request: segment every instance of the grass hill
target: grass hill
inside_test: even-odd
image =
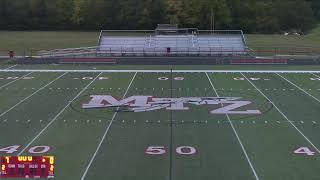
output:
[[[298,47],[311,47],[320,48],[320,26],[319,24],[316,28],[311,31],[306,35],[301,36],[291,35],[287,36],[281,35],[276,35],[254,34],[250,34],[246,35],[248,44],[249,47],[253,49],[260,48],[265,48],[284,47],[291,48]]]
[[[83,32],[61,31],[0,31],[0,55],[7,55],[8,50],[14,50],[18,54],[22,54],[26,51],[29,55],[32,49],[35,53],[35,51],[48,49],[82,47],[93,46],[97,46],[97,40],[99,36],[99,32]],[[291,35],[287,36],[281,35],[257,34],[246,34],[248,46],[253,49],[261,48],[262,49],[270,49],[276,47],[284,47],[288,48],[301,47],[313,47],[320,48],[320,24],[318,27],[311,31],[307,35],[299,36]]]

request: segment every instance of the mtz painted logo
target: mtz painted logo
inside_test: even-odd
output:
[[[100,108],[104,108],[117,107],[117,111],[124,112],[145,112],[158,110],[162,109],[171,110],[189,110],[189,107],[186,106],[186,104],[198,105],[221,105],[216,108],[210,111],[211,114],[261,114],[261,110],[236,110],[244,107],[252,103],[249,101],[240,101],[241,97],[191,97],[169,98],[156,98],[152,96],[132,96],[121,100],[117,100],[117,99],[110,95],[90,95],[91,99],[89,103],[81,105],[85,109]]]

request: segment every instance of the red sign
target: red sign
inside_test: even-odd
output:
[[[1,166],[0,173],[0,178],[53,178],[54,176],[54,157],[52,156],[3,156],[5,157],[1,157],[0,166]]]

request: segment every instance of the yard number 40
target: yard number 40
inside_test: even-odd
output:
[[[41,154],[46,153],[51,150],[49,146],[34,146],[29,148],[28,147],[28,152],[32,154]],[[0,148],[0,153],[3,152],[7,154],[11,154],[18,151],[20,147],[20,145],[14,145],[12,146],[6,147],[4,148]]]
[[[311,151],[308,147],[301,147],[294,151],[295,154],[303,155],[312,156],[316,155],[315,154],[315,152]]]

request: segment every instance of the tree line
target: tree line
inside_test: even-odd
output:
[[[213,21],[215,29],[242,29],[247,33],[274,33],[293,30],[305,32],[315,27],[320,20],[320,0],[0,0],[0,30],[90,30],[113,29],[154,29],[158,23],[172,23],[179,24],[180,27],[197,27],[201,29],[211,29]]]

